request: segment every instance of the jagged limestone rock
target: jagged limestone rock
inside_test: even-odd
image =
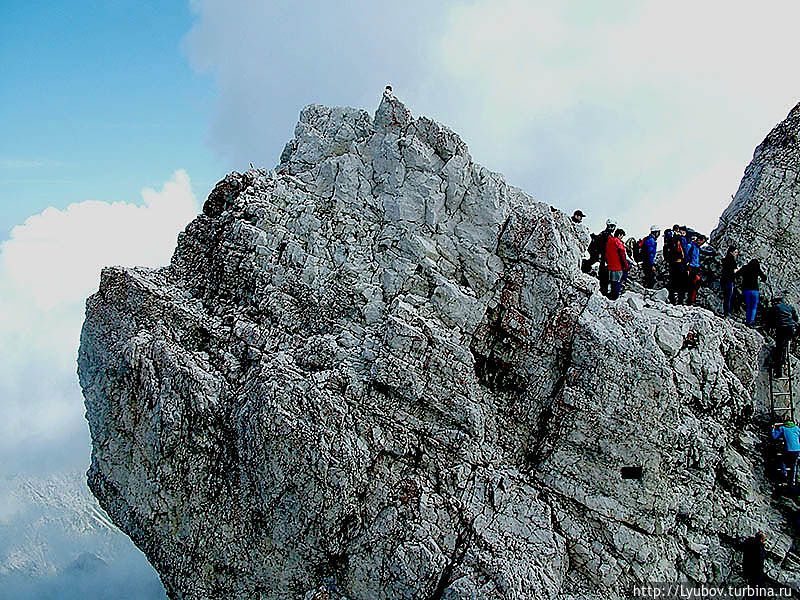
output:
[[[359,109],[306,107],[276,170],[230,174],[212,190],[201,214],[181,235],[170,267],[158,270],[108,268],[88,303],[78,363],[94,445],[89,484],[115,522],[146,552],[172,598],[525,599],[585,594],[605,598],[624,597],[636,581],[736,579],[736,541],[762,527],[770,533],[774,566],[785,560],[789,547],[784,515],[771,503],[754,427],[747,417],[756,384],[761,337],[698,308],[675,307],[644,297],[632,304],[600,297],[593,279],[579,272],[580,233],[565,215],[506,184],[501,176],[473,163],[464,143],[452,131],[425,118],[415,119],[398,100],[385,97],[374,119]],[[623,468],[641,469],[641,479],[623,479]]]
[[[756,149],[752,160],[746,169],[738,191],[725,211],[711,237],[712,244],[723,252],[732,243],[740,247],[741,261],[757,257],[768,276],[768,284],[762,287],[767,298],[784,290],[789,292],[787,298],[795,305],[800,304],[800,279],[798,275],[798,250],[800,246],[800,221],[796,218],[800,204],[800,102],[790,112],[786,119],[777,125]]]

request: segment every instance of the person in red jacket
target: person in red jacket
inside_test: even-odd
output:
[[[606,261],[608,265],[609,277],[611,284],[611,292],[608,296],[612,300],[619,298],[623,276],[630,268],[627,258],[625,246],[622,239],[625,235],[624,229],[617,229],[612,237],[610,235],[606,248]]]

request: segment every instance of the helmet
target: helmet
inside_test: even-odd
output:
[[[610,218],[606,220],[606,225],[609,226],[615,226],[616,224],[617,223],[615,219],[611,218]]]
[[[650,232],[658,232],[660,231],[658,227],[656,225],[652,225],[650,228]]]

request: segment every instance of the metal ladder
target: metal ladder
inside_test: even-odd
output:
[[[778,378],[774,375],[772,365],[769,368],[769,377],[770,409],[773,422],[779,422],[794,421],[795,417],[793,386],[793,379],[791,361],[791,354],[789,351],[790,344],[787,345],[783,359],[784,366],[783,371]]]
[[[787,344],[783,360],[783,369],[779,376],[775,376],[772,363],[768,367],[769,377],[770,407],[772,423],[778,422],[795,421],[792,366],[791,361],[792,356],[789,351],[791,341]],[[783,441],[778,439],[777,451],[779,460],[777,477],[782,477],[782,470],[780,466],[780,458],[785,448]],[[795,485],[794,479],[789,485]]]

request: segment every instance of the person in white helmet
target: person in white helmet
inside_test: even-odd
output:
[[[606,222],[606,230],[593,236],[588,249],[589,255],[589,259],[584,262],[584,271],[587,272],[595,262],[599,261],[598,276],[600,283],[600,292],[605,296],[609,296],[609,276],[606,255],[609,238],[613,235],[616,228],[616,219],[609,218]]]
[[[602,243],[603,250],[601,256],[600,265],[598,269],[599,278],[601,286],[601,293],[607,297],[611,295],[609,272],[607,258],[608,245],[617,228],[617,223],[616,219],[610,218],[606,220],[606,230],[601,234],[603,242]]]

